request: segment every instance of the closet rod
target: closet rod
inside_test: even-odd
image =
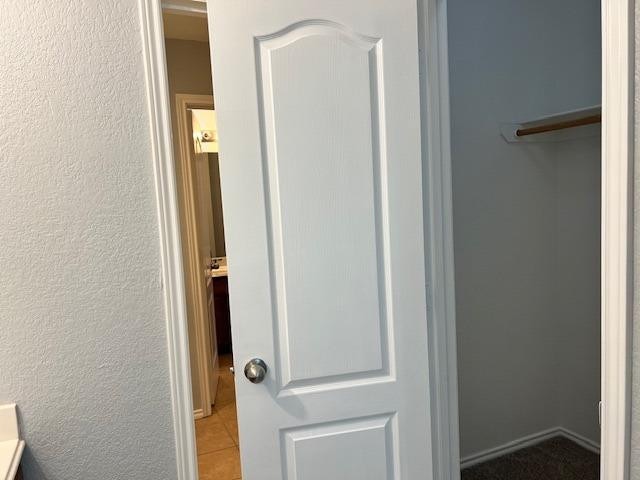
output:
[[[517,137],[521,137],[531,135],[577,127],[582,126],[600,123],[602,119],[601,114],[595,114],[571,120],[545,124],[527,128],[517,129],[515,133]]]

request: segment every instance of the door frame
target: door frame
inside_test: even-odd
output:
[[[632,216],[633,120],[634,12],[632,0],[603,0],[602,13],[603,98],[602,267],[602,391],[601,478],[608,480],[627,480],[629,476],[630,424],[630,377],[632,290]],[[431,413],[433,421],[434,469],[432,478],[439,480],[459,480],[459,448],[451,187],[446,0],[417,0],[419,17],[422,128],[423,186],[428,206],[425,210],[426,277],[430,351]],[[138,0],[142,27],[142,44],[145,62],[164,285],[170,375],[178,473],[178,480],[198,479],[191,393],[185,295],[176,184],[174,167],[170,107],[165,57],[161,0]]]
[[[605,480],[629,479],[631,414],[631,373],[633,306],[633,190],[634,117],[635,17],[633,0],[602,0],[602,225],[602,269],[601,273],[602,303],[601,336],[601,478]]]
[[[457,351],[453,246],[453,219],[450,141],[448,43],[447,18],[447,0],[418,0],[418,21],[420,83],[422,160],[423,167],[424,223],[427,312],[431,401],[433,460],[433,480],[460,480],[457,360]]]
[[[181,189],[177,189],[184,228],[182,238],[183,244],[185,277],[189,280],[185,286],[189,301],[193,307],[193,317],[195,343],[198,362],[198,376],[191,382],[198,382],[200,389],[201,408],[193,411],[196,419],[210,416],[212,412],[211,384],[212,374],[210,366],[214,363],[209,359],[211,352],[209,329],[216,327],[210,325],[206,297],[206,291],[202,288],[203,268],[198,247],[198,232],[196,204],[196,196],[194,188],[195,178],[191,153],[192,130],[189,121],[188,110],[193,108],[214,109],[213,95],[182,94],[178,93],[175,97],[175,108],[180,156],[175,164],[179,166],[180,174],[177,178],[181,180]]]
[[[161,266],[165,305],[165,317],[167,333],[168,361],[176,454],[176,479],[181,480],[197,480],[198,475],[193,408],[188,329],[178,196],[174,162],[170,100],[166,64],[161,0],[137,0],[141,27],[141,45],[145,67],[150,135],[156,194]]]

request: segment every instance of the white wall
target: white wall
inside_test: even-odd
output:
[[[14,401],[19,405],[22,432],[27,442],[24,464],[25,480],[176,479],[176,471],[156,209],[138,7],[136,1],[82,2],[56,2],[32,0],[27,7],[20,2],[3,2],[0,18],[0,106],[0,193],[0,403]]]
[[[459,364],[461,451],[463,457],[551,427],[564,426],[597,440],[598,358],[599,234],[598,230],[599,178],[599,139],[591,139],[558,144],[511,145],[504,142],[499,133],[499,124],[599,103],[600,57],[599,2],[592,0],[517,2],[509,0],[466,1],[449,0],[449,39],[451,94],[454,225]]]

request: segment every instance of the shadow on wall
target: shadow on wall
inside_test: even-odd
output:
[[[45,473],[40,466],[32,453],[28,445],[26,445],[23,453],[21,465],[21,469],[23,476],[22,480],[32,479],[43,480],[49,480]],[[20,475],[16,478],[20,479]]]

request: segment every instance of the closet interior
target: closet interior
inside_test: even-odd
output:
[[[592,0],[517,2],[506,0],[468,1],[449,0],[448,16],[454,239],[460,435],[463,480],[479,479],[598,478],[600,371],[600,328],[601,54],[600,1]]]

